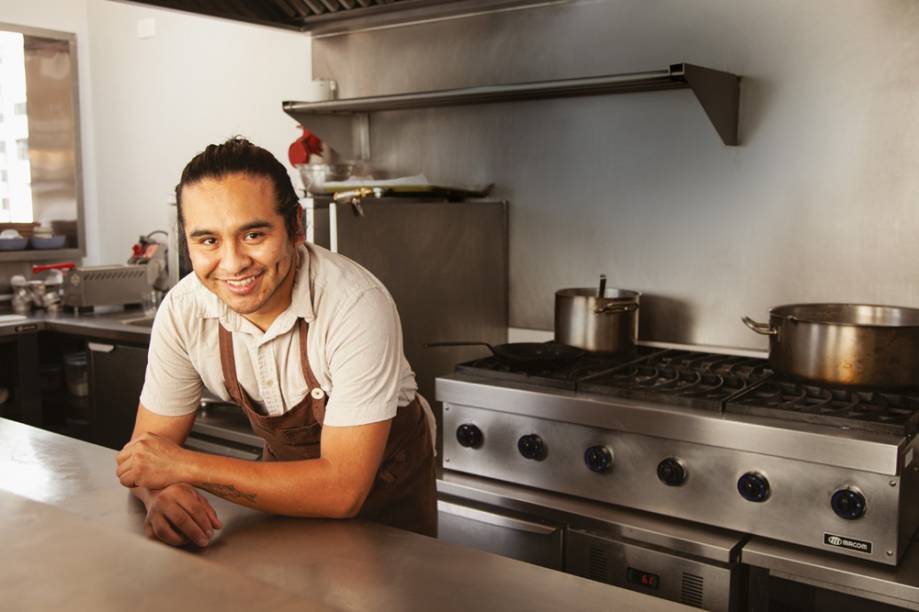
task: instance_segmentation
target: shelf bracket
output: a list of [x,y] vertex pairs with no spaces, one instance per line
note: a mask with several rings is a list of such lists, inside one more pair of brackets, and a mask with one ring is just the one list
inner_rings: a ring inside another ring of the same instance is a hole
[[682,63],[670,66],[672,78],[685,81],[694,93],[725,145],[734,146],[739,145],[738,130],[739,106],[739,77],[733,74],[694,65]]

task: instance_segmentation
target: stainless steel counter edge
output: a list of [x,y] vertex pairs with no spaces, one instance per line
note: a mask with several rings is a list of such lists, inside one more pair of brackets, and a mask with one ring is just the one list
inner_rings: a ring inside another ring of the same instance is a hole
[[668,438],[675,438],[688,442],[796,459],[894,476],[899,474],[900,455],[916,457],[916,453],[908,454],[907,447],[919,446],[919,441],[902,437],[864,432],[854,433],[840,429],[806,424],[793,424],[762,418],[665,407],[645,402],[554,389],[549,391],[503,382],[500,386],[468,375],[451,374],[436,379],[436,396],[439,401],[485,408],[496,411]]
[[725,564],[738,561],[741,547],[747,536],[741,533],[651,514],[517,485],[509,485],[490,479],[457,473],[445,470],[437,485],[438,493],[565,523],[574,523],[578,528],[595,530],[630,540],[658,545],[667,549]]
[[149,320],[151,317],[138,310],[121,310],[109,312],[78,315],[64,312],[52,315],[41,313],[29,315],[24,320],[0,322],[0,336],[6,336],[43,331],[49,331],[115,341],[148,344],[150,335],[150,328],[135,323]]
[[764,569],[779,577],[898,606],[919,610],[919,548],[914,543],[897,567],[892,567],[825,553],[759,537],[753,537],[742,547],[741,560],[744,564]]

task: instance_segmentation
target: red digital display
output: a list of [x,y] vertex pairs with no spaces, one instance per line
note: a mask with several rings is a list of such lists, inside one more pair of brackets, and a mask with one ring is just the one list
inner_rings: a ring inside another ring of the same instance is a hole
[[659,575],[629,567],[627,570],[627,582],[632,585],[641,586],[650,589],[657,590],[660,585],[660,579]]

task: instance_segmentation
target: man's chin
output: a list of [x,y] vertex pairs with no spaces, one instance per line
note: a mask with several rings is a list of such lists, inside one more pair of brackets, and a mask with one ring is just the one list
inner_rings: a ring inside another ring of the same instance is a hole
[[218,298],[222,302],[231,310],[241,315],[248,315],[257,312],[262,306],[262,302],[258,296],[239,296],[223,290],[215,291],[212,287],[211,290]]
[[248,300],[240,300],[228,299],[221,297],[222,301],[226,304],[228,308],[241,315],[250,315],[256,313],[261,308],[262,304]]

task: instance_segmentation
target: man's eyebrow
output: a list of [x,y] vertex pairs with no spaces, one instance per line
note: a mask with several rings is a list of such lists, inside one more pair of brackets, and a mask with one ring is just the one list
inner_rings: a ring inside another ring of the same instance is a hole
[[[268,221],[262,220],[255,220],[238,228],[235,233],[240,233],[250,231],[256,229],[272,228],[272,224]],[[207,229],[196,229],[190,233],[190,237],[194,238],[212,235],[218,233],[213,230]]]
[[256,229],[260,229],[271,228],[272,224],[266,220],[256,220],[240,227],[237,231],[237,233],[245,232]]

